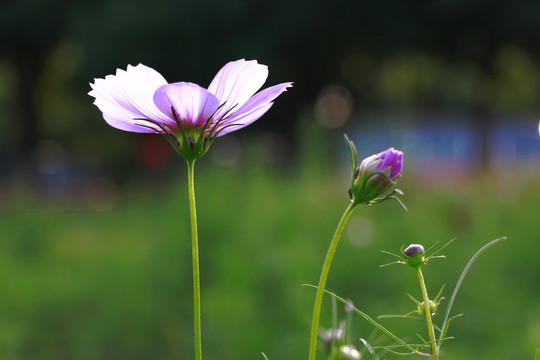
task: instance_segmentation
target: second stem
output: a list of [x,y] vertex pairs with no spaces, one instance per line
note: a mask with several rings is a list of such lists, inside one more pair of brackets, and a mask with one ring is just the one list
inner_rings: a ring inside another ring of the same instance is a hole
[[419,266],[417,269],[417,276],[419,280],[423,298],[423,302],[426,319],[427,328],[431,347],[431,354],[433,359],[438,360],[438,354],[435,336],[434,329],[432,321],[432,316],[430,306],[430,301],[428,295],[427,290],[422,272]]
[[356,204],[351,202],[345,211],[341,218],[335,233],[332,239],[323,265],[317,290],[315,301],[312,320],[310,341],[309,356],[309,360],[315,360],[316,356],[318,329],[323,297],[325,285],[332,261],[335,252],[340,238],[346,223],[352,212]]

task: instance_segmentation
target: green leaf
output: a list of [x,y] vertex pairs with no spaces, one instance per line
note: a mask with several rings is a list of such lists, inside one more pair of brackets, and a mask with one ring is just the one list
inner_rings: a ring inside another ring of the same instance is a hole
[[[353,311],[360,315],[367,321],[375,327],[384,333],[397,342],[401,344],[401,346],[406,348],[413,353],[421,354],[420,352],[412,347],[404,341],[398,337],[381,325],[374,320],[368,315],[364,313],[360,310],[353,306]],[[347,300],[346,300],[331,292],[325,289],[324,292],[334,297],[338,300],[344,304],[347,304]],[[301,286],[308,286],[317,289],[318,287],[314,285],[308,284],[304,284]]]
[[[447,329],[448,331],[449,316],[452,306],[461,285],[465,277],[472,265],[481,254],[486,250],[492,246],[504,240],[506,240],[506,236],[505,236],[491,241],[478,250],[471,258],[465,267],[460,276],[448,304],[443,323],[442,323],[440,335],[439,340],[441,341],[446,335]],[[454,317],[449,320],[452,320],[456,317]],[[443,248],[447,245],[447,243]]]
[[371,346],[365,339],[361,338],[360,337],[360,341],[366,346],[367,350],[371,353],[374,358],[374,359],[379,360],[379,358],[372,347]]
[[357,152],[356,148],[354,144],[348,137],[345,133],[344,136],[345,140],[350,152],[352,170],[353,178],[355,173],[358,166],[358,161]]

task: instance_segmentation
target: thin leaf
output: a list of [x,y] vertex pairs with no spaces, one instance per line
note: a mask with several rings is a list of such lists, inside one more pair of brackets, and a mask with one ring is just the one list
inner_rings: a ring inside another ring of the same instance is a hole
[[443,333],[446,334],[447,331],[449,326],[450,322],[459,317],[463,316],[463,314],[459,314],[454,316],[449,319],[448,320],[445,325],[445,328],[442,328]]
[[436,242],[436,243],[431,246],[426,250],[425,250],[424,254],[430,253],[428,252],[430,251],[441,242],[439,241]]
[[421,340],[423,344],[419,345],[420,346],[426,346],[428,343],[420,334],[416,334],[417,337]]
[[428,354],[422,353],[415,349],[414,352],[406,353],[396,351],[389,348],[385,348],[385,350],[393,354],[403,356],[411,355],[416,353],[417,354],[428,356],[430,355]]
[[[369,316],[353,306],[353,310],[371,324],[378,329],[393,339],[401,344],[406,348],[414,353],[418,352],[408,344],[378,323]],[[344,304],[348,301],[331,292],[325,289],[324,292],[334,297]],[[308,286],[317,289],[318,287],[314,285],[308,284],[304,284],[301,286]]]
[[399,205],[407,212],[408,212],[408,209],[402,201],[398,197],[394,196],[389,196],[388,199],[392,199],[398,202]]
[[435,303],[437,300],[442,294],[443,291],[446,285],[447,284],[443,284],[443,285],[437,295],[434,299]]
[[396,264],[401,264],[406,265],[406,263],[402,261],[397,261],[393,262],[385,264],[379,266],[380,268]]
[[451,309],[457,294],[462,283],[465,277],[472,265],[481,254],[486,250],[492,246],[504,240],[506,240],[506,236],[499,238],[491,241],[478,250],[471,258],[465,267],[460,276],[449,301],[445,315],[444,320],[441,327],[440,340],[444,338],[448,329],[448,320]]
[[448,246],[456,240],[456,238],[455,238],[451,240],[444,245],[440,248],[430,255],[429,254],[429,258],[431,258],[433,257],[438,253]]
[[400,256],[401,255],[394,254],[390,252],[384,250],[380,250],[382,253],[393,256],[401,260],[404,260],[404,257]]
[[353,178],[356,171],[356,169],[358,165],[357,151],[355,146],[353,142],[350,140],[346,134],[344,134],[344,136],[345,140],[350,152],[352,170]]
[[378,319],[387,318],[404,318],[417,320],[422,321],[426,320],[423,318],[421,318],[410,315],[410,314],[415,313],[418,311],[414,311],[412,312],[407,314],[399,315],[382,315],[378,316]]
[[370,345],[365,339],[361,338],[359,340],[364,344],[367,349],[372,355],[376,360],[379,360],[379,358],[373,349]]

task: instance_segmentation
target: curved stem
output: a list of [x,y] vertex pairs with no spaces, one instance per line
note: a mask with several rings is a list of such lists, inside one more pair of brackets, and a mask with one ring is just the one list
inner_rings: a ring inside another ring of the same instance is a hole
[[419,281],[422,293],[423,299],[424,309],[426,316],[426,320],[429,338],[431,346],[431,354],[433,359],[438,359],[438,348],[435,341],[436,341],[435,336],[434,329],[432,321],[432,316],[430,308],[430,303],[423,275],[419,266],[417,269],[417,274]]
[[201,316],[200,293],[199,262],[198,237],[197,226],[196,205],[195,200],[194,177],[194,167],[195,159],[191,160],[187,160],[188,170],[188,186],[190,211],[192,246],[193,276],[194,309],[194,334],[195,356],[195,360],[202,360],[201,326]]
[[317,290],[314,307],[311,329],[309,353],[309,360],[315,360],[316,356],[318,333],[318,329],[323,297],[325,285],[332,261],[335,252],[340,238],[347,221],[356,205],[355,203],[351,202],[342,216],[331,242],[325,259],[323,265]]

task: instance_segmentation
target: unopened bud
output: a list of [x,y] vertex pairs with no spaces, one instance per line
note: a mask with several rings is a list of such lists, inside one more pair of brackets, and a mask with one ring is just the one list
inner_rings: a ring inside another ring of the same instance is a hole
[[357,168],[353,177],[352,186],[353,201],[360,204],[371,204],[386,198],[395,189],[395,185],[401,176],[403,164],[403,152],[390,148],[380,153],[371,156],[363,160],[359,167]]
[[407,264],[415,268],[418,268],[425,263],[424,255],[425,251],[423,246],[419,244],[411,244],[402,252],[405,256],[404,260],[408,263]]
[[403,251],[404,255],[408,256],[409,257],[413,257],[417,255],[423,255],[424,253],[424,248],[422,245],[418,244],[411,244]]

